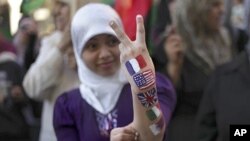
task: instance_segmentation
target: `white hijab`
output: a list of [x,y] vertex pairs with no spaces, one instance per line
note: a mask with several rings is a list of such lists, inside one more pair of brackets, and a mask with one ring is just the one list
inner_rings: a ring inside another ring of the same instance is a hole
[[117,13],[109,6],[104,4],[96,3],[92,3],[86,5],[78,10],[74,17],[71,26],[71,33],[74,50],[78,67],[78,73],[80,81],[81,81],[80,90],[82,98],[97,111],[103,114],[107,114],[115,107],[119,97],[124,84],[128,82],[127,81],[120,68],[115,75],[108,77],[103,77],[97,74],[92,71],[87,67],[82,59],[81,55],[84,47],[87,41],[93,37],[99,34],[110,34],[116,36],[115,32],[112,29],[109,25],[110,20],[114,20],[122,27],[121,21]]

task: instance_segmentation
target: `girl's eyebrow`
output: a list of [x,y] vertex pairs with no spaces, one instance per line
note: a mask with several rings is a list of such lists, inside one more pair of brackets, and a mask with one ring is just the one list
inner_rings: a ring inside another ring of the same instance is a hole
[[95,41],[97,39],[94,37],[90,39],[89,38],[89,42]]

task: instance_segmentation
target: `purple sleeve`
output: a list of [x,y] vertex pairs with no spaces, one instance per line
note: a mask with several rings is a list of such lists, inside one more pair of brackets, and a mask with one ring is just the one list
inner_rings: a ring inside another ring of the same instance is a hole
[[166,125],[167,127],[168,125],[170,120],[176,104],[176,95],[175,90],[171,82],[171,81],[161,74],[157,73],[156,76],[156,80],[157,90],[158,98],[160,105],[161,109],[163,113]]
[[59,97],[58,98],[55,104],[54,111],[53,120],[53,124],[56,135],[58,141],[79,141],[79,136],[76,127],[74,123],[74,120],[71,113],[70,113],[68,109],[69,109],[68,98],[67,93],[65,93]]

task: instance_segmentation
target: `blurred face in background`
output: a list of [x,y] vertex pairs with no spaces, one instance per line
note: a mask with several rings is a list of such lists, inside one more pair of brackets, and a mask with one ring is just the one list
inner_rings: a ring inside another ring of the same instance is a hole
[[211,2],[208,6],[208,10],[206,19],[207,19],[208,28],[210,28],[212,30],[218,30],[220,27],[222,22],[222,18],[224,11],[224,5],[223,0],[211,0]]
[[38,29],[38,27],[36,21],[30,17],[24,17],[20,19],[19,24],[18,32],[19,32],[21,36],[19,36],[20,40],[22,44],[26,44],[29,43],[31,35],[32,36],[33,36],[37,35]]
[[56,2],[54,9],[54,15],[55,25],[57,30],[63,31],[70,20],[70,8],[68,4],[61,2]]
[[120,67],[120,53],[118,45],[120,43],[118,39],[114,36],[106,34],[102,34],[95,36],[88,41],[85,46],[82,53],[82,58],[87,67],[92,71],[97,74],[101,76],[111,76],[115,74],[118,70]]

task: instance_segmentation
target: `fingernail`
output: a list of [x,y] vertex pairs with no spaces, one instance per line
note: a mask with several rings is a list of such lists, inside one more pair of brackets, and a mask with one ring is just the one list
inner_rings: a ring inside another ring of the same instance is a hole
[[137,15],[136,17],[137,21],[141,22],[143,19],[142,15]]
[[142,15],[138,14],[136,17],[138,18],[142,18]]

